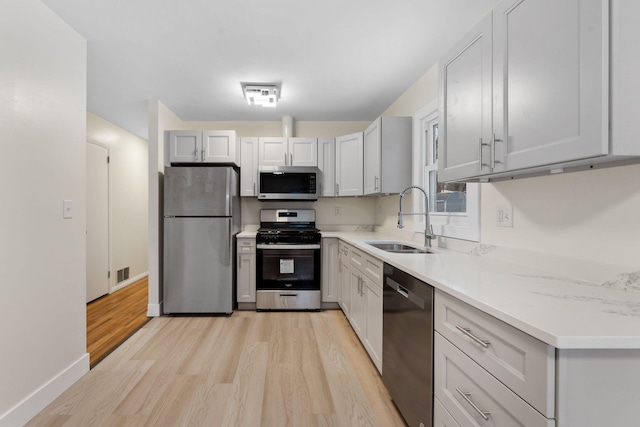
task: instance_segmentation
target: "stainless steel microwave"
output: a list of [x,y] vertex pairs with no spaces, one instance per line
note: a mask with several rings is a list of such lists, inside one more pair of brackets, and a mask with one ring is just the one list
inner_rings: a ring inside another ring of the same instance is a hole
[[258,177],[258,200],[289,200],[316,201],[318,196],[319,169],[315,167],[293,166],[267,166],[259,168]]

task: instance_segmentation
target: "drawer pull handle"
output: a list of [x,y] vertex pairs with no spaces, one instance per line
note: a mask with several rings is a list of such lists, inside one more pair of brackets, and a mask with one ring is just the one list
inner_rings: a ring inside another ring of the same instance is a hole
[[470,329],[469,328],[465,328],[459,325],[456,325],[456,329],[457,329],[467,336],[480,345],[485,348],[489,348],[490,341],[484,340],[483,340],[472,334]]
[[471,399],[470,397],[471,393],[465,392],[460,389],[461,388],[456,388],[456,390],[473,409],[486,421],[490,420],[489,419],[490,412],[484,411],[479,408]]

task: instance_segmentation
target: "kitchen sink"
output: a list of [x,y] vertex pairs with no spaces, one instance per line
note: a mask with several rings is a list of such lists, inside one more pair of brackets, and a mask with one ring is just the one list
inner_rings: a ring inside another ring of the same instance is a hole
[[434,252],[429,249],[421,247],[416,247],[412,246],[399,242],[364,242],[367,244],[379,249],[383,250],[387,252],[396,253],[411,253],[430,254]]

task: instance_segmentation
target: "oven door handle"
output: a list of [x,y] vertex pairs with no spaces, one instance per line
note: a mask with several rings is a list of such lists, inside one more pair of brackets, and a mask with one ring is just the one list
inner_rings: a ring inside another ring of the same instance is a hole
[[298,250],[321,249],[321,244],[257,244],[255,249],[270,250],[277,250],[281,249],[290,250]]

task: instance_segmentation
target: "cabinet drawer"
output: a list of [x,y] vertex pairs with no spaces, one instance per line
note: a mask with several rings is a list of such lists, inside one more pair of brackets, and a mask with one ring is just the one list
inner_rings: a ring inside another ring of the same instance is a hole
[[256,240],[251,238],[238,238],[237,241],[237,252],[238,254],[245,253],[255,253],[256,249]]
[[437,398],[434,398],[433,415],[433,427],[460,427],[460,426],[449,413],[440,402]]
[[363,271],[364,261],[364,254],[359,250],[351,246],[349,256],[351,265],[361,272]]
[[440,291],[436,291],[434,307],[434,328],[472,359],[547,417],[554,417],[555,387],[555,355],[554,348],[487,314]]
[[472,426],[508,426],[551,427],[555,426],[555,420],[546,418],[439,334],[434,333],[434,394],[461,427]]
[[366,254],[365,253],[363,261],[363,273],[371,279],[378,287],[383,288],[383,262]]

